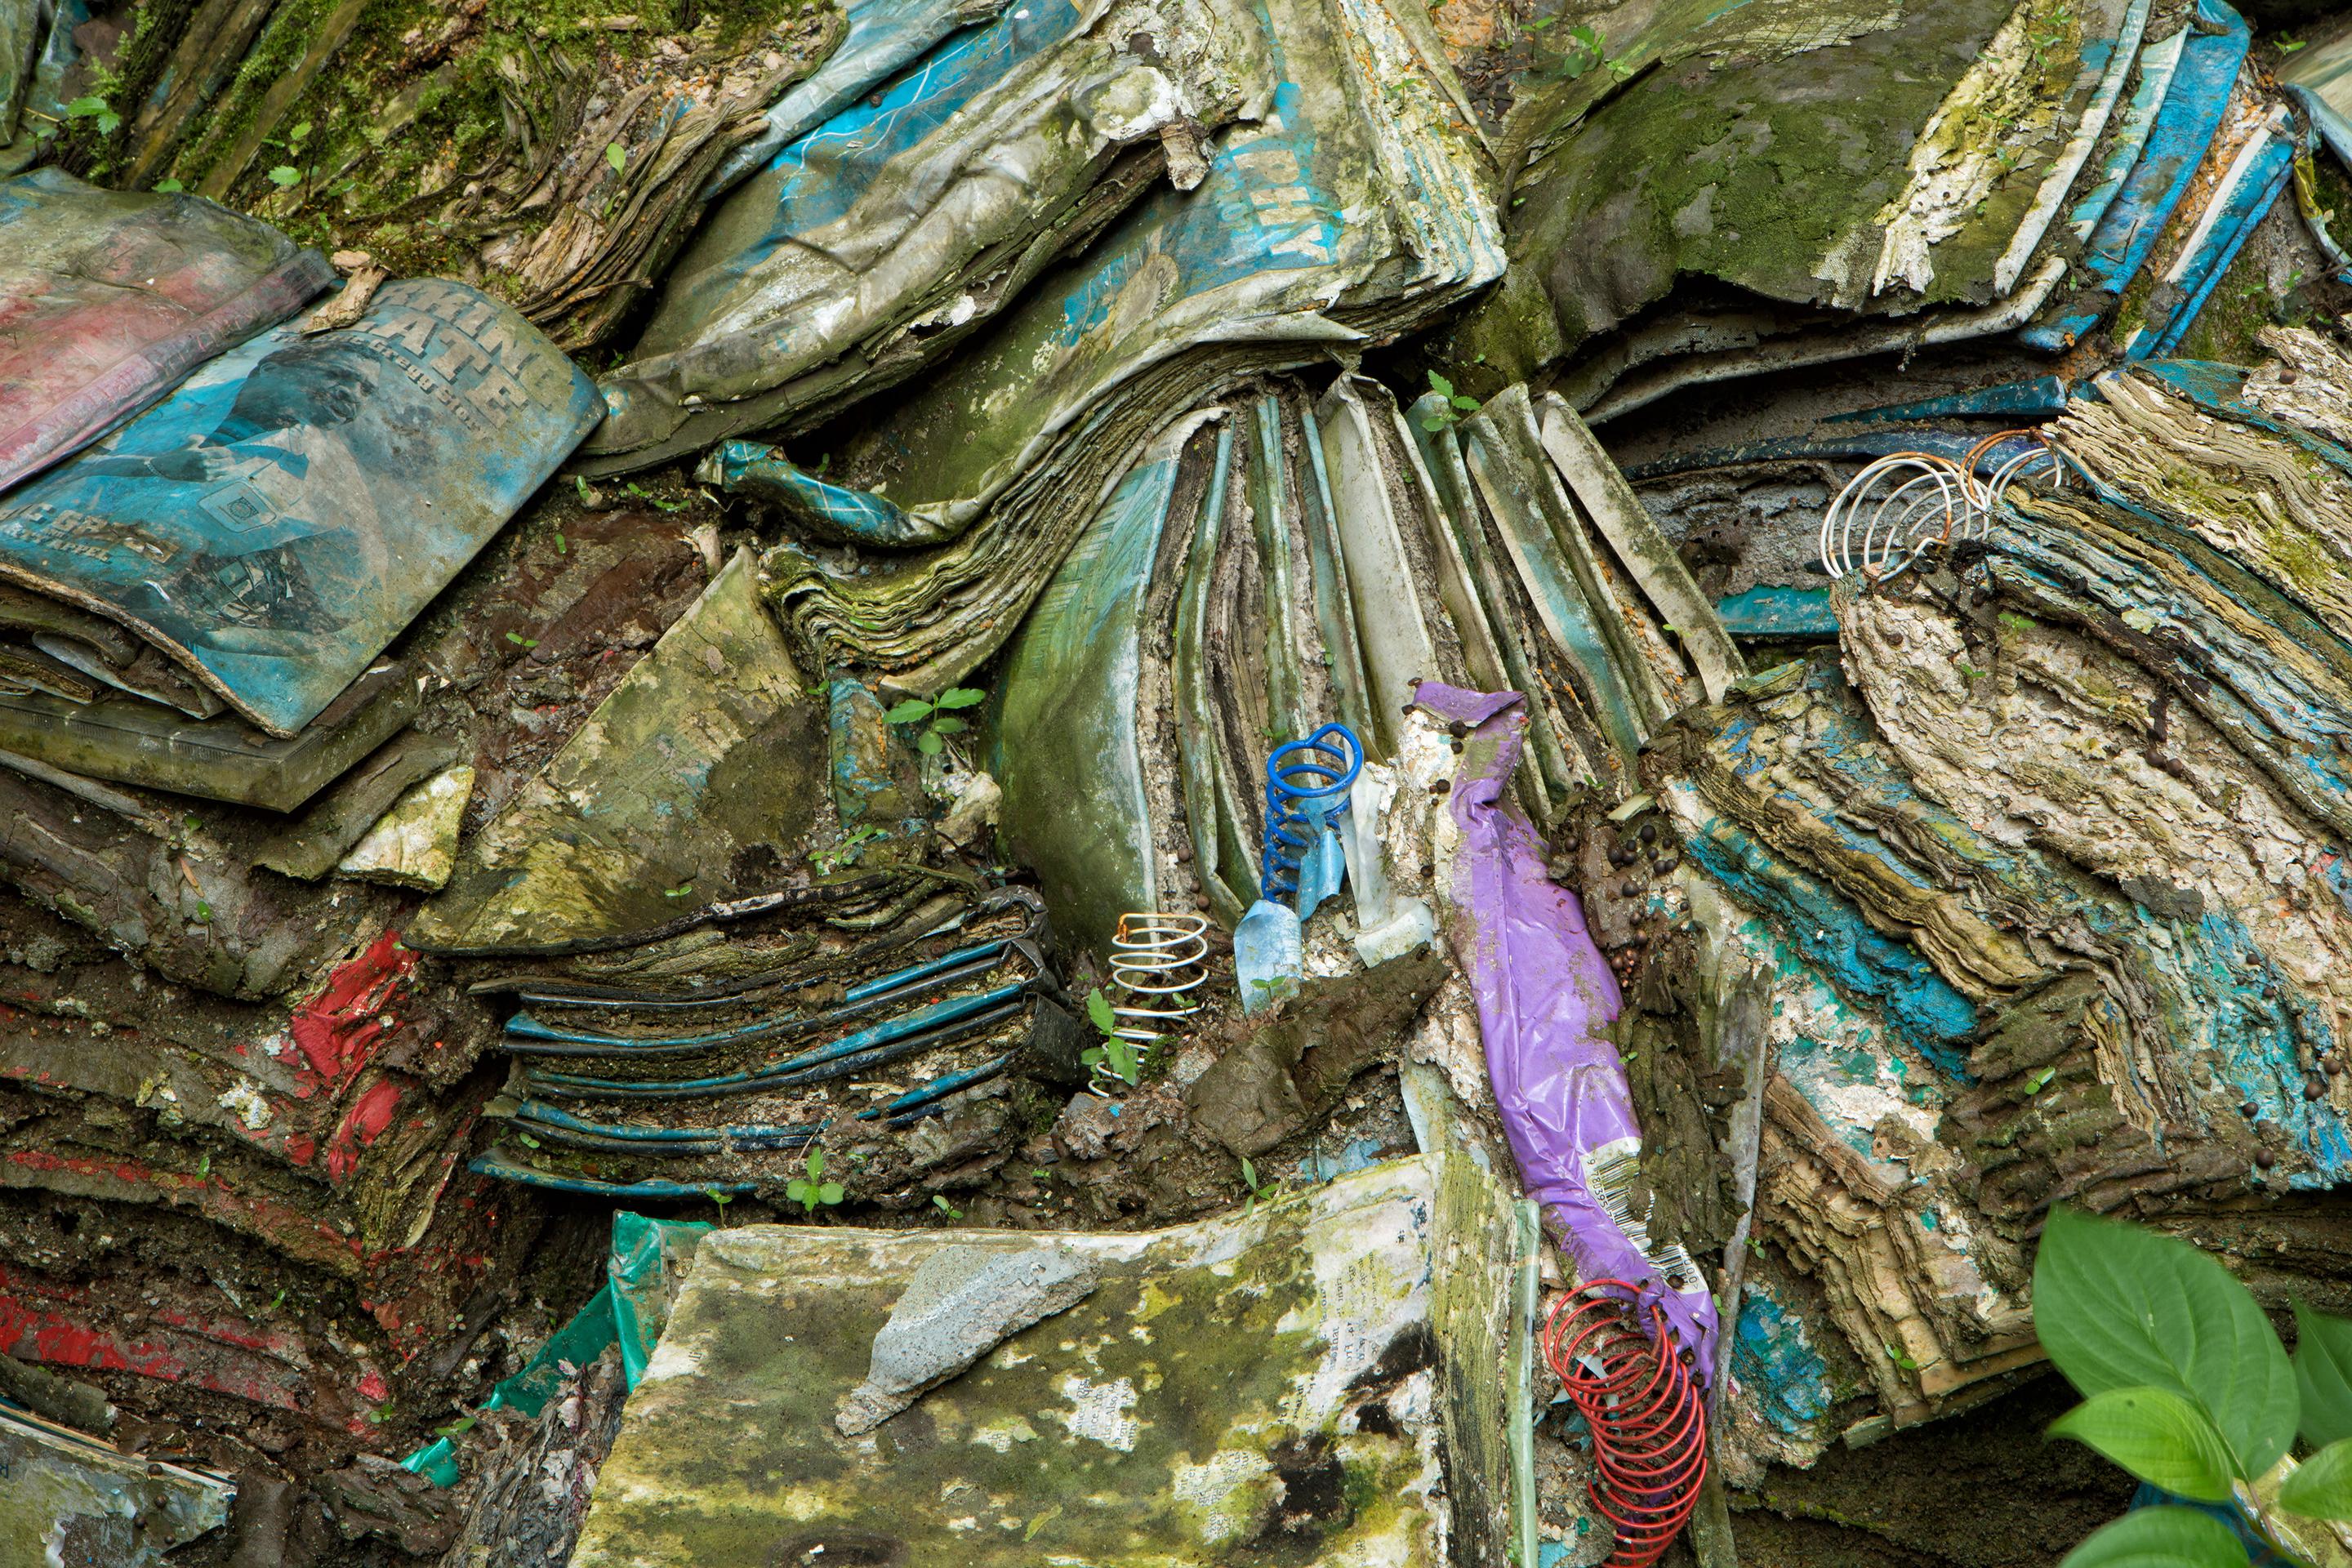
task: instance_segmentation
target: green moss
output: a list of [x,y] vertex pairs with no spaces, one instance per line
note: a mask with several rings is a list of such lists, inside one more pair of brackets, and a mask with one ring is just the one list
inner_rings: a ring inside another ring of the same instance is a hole
[[[651,1375],[633,1397],[629,1428],[611,1459],[578,1561],[794,1562],[814,1543],[853,1561],[1153,1568],[1214,1559],[1297,1568],[1337,1558],[1391,1560],[1373,1541],[1419,1525],[1424,1453],[1410,1435],[1338,1429],[1325,1414],[1303,1419],[1299,1395],[1327,1353],[1323,1335],[1393,1313],[1414,1286],[1412,1261],[1356,1234],[1385,1235],[1405,1211],[1396,1198],[1306,1225],[1320,1199],[1309,1194],[1259,1210],[1265,1237],[1226,1262],[1186,1244],[1154,1262],[1099,1260],[1102,1280],[1078,1306],[1026,1330],[864,1439],[845,1442],[832,1426],[837,1400],[866,1368],[871,1342],[906,1284],[905,1243],[847,1231],[827,1239],[738,1231],[705,1246]],[[690,1377],[666,1376],[665,1359],[693,1366]],[[1344,1258],[1346,1300],[1328,1294]],[[1410,1361],[1379,1373],[1385,1384],[1412,1371]],[[1392,1179],[1366,1174],[1359,1191]]]
[[[2242,249],[2210,296],[2175,351],[2179,356],[2243,364],[2257,363],[2263,356],[2254,336],[2262,327],[2284,317],[2287,302],[2272,292],[2268,278],[2270,247],[2261,243],[2258,231],[2254,241]],[[2292,216],[2291,204],[2282,203],[2278,212]]]
[[[1824,260],[1853,234],[1872,233],[1875,215],[1906,185],[1912,142],[2011,11],[2000,0],[1954,0],[1954,4],[1910,8],[1893,29],[1860,35],[1845,44],[1766,60],[1696,57],[1654,69],[1585,117],[1575,136],[1537,160],[1517,187],[1509,238],[1514,274],[1457,337],[1457,364],[1483,352],[1507,374],[1569,351],[1667,294],[1680,276],[1702,273],[1769,298],[1806,304],[1827,298]],[[1552,331],[1536,318],[1548,308]]]
[[[440,226],[435,217],[474,179],[509,170],[524,154],[509,124],[529,122],[534,145],[561,121],[556,85],[567,70],[632,82],[661,38],[688,33],[682,9],[693,9],[692,47],[696,54],[736,54],[772,30],[833,8],[827,0],[652,0],[625,7],[604,0],[492,0],[479,23],[440,60],[429,47],[453,16],[445,0],[367,0],[347,38],[322,62],[311,58],[344,0],[286,0],[169,166],[155,172],[195,189],[241,147],[265,114],[260,149],[228,184],[223,200],[271,219],[305,244],[370,248],[397,272],[467,276],[484,235]],[[269,91],[307,62],[316,75],[282,110],[268,103]],[[639,18],[635,30],[613,32],[603,20],[623,10]],[[300,171],[301,183],[283,190],[268,176],[281,165]]]

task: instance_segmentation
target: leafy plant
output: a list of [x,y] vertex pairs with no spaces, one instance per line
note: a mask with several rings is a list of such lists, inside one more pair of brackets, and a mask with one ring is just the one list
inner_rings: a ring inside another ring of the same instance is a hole
[[1117,1016],[1103,990],[1097,986],[1089,992],[1087,1005],[1088,1016],[1103,1038],[1100,1046],[1081,1051],[1081,1062],[1090,1067],[1106,1062],[1119,1079],[1131,1086],[1139,1083],[1140,1061],[1132,1043],[1118,1035]]
[[929,721],[916,741],[917,750],[926,756],[939,754],[945,743],[943,737],[968,730],[968,721],[954,715],[952,710],[972,707],[985,700],[986,693],[981,689],[957,687],[948,689],[934,700],[908,699],[895,705],[884,714],[887,721],[895,725]]
[[964,1212],[953,1205],[944,1194],[935,1194],[933,1197],[934,1205],[951,1221],[961,1221],[964,1217]]
[[1428,373],[1429,389],[1445,401],[1443,406],[1433,408],[1423,420],[1423,427],[1433,432],[1443,432],[1457,423],[1464,414],[1475,412],[1481,406],[1476,400],[1456,393],[1454,383],[1433,369]]
[[280,164],[268,171],[267,178],[274,184],[282,189],[289,188],[300,183],[303,177],[302,171],[291,165]]
[[733,1201],[734,1194],[713,1184],[704,1188],[704,1193],[719,1209],[719,1223],[723,1228],[726,1205]]
[[[2235,1503],[2257,1532],[2291,1561],[2298,1561],[2273,1511],[2319,1520],[2352,1520],[2352,1323],[2295,1307],[2299,1348],[2290,1359],[2251,1293],[2217,1261],[2178,1239],[2062,1208],[2053,1210],[2035,1264],[2033,1288],[2037,1331],[2053,1363],[2086,1398],[2053,1426],[2051,1435],[2083,1442],[2141,1479],[2190,1502]],[[2095,1532],[2066,1558],[2061,1568],[2121,1568],[2126,1563],[2182,1568],[2243,1568],[2249,1554],[2235,1533],[2210,1516],[2182,1507],[2140,1509]],[[2298,1436],[2311,1453],[2289,1472],[2275,1474]]]
[[804,1159],[805,1179],[794,1178],[787,1184],[786,1194],[788,1201],[800,1203],[807,1215],[814,1215],[820,1207],[837,1205],[844,1200],[845,1191],[840,1183],[822,1180],[827,1159],[820,1148],[811,1147]]
[[68,120],[88,119],[95,121],[97,131],[102,136],[111,135],[121,124],[121,116],[112,110],[102,97],[93,96],[79,97],[67,104],[65,111]]
[[1244,1214],[1253,1213],[1256,1203],[1260,1201],[1270,1202],[1280,1194],[1280,1184],[1276,1182],[1261,1183],[1251,1161],[1244,1156],[1240,1163],[1246,1194]]
[[1552,80],[1571,81],[1587,75],[1593,68],[1605,65],[1620,80],[1633,74],[1633,68],[1621,59],[1608,58],[1603,33],[1590,24],[1579,24],[1564,29],[1559,36],[1564,42],[1555,47],[1544,36],[1559,19],[1549,16],[1528,23],[1528,31],[1536,36],[1537,75]]
[[887,837],[886,829],[871,824],[859,826],[843,837],[839,844],[827,849],[818,849],[810,858],[821,875],[830,875],[843,866],[854,863],[857,858],[856,851],[866,843]]

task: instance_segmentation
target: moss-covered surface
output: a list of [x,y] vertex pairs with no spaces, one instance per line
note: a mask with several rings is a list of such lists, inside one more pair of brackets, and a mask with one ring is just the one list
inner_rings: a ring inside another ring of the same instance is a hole
[[[512,176],[588,109],[598,113],[654,76],[687,80],[747,56],[774,51],[783,58],[833,36],[834,0],[650,0],[628,6],[589,0],[283,0],[236,61],[205,60],[186,45],[191,0],[153,0],[125,12],[126,37],[86,89],[107,100],[122,121],[102,135],[95,117],[70,121],[61,151],[66,164],[101,183],[147,187],[173,182],[271,219],[299,240],[325,247],[366,247],[397,273],[455,276],[499,284],[476,259],[484,225],[444,217],[475,183]],[[192,68],[226,76],[201,110],[176,123],[149,121]]]
[[1924,289],[1906,287],[1899,255],[1879,302],[1893,308],[1989,300],[1995,265],[2013,240],[2093,84],[2082,67],[2086,8],[2072,0],[1956,0],[1952,5],[1905,5],[1891,26],[1837,6],[1768,16],[1752,5],[1673,31],[1664,14],[1612,61],[1633,74],[1618,87],[1615,69],[1596,71],[1517,110],[1515,135],[1533,152],[1510,199],[1510,274],[1436,355],[1482,396],[1622,325],[1688,279],[1708,279],[1768,300],[1811,307],[1868,298],[1885,235],[1925,249]]
[[[1416,1160],[1376,1168],[1240,1216],[1143,1236],[1066,1236],[1055,1241],[985,1232],[938,1235],[758,1226],[715,1233],[706,1243],[605,1469],[575,1561],[584,1568],[647,1563],[1087,1564],[1089,1568],[1155,1568],[1224,1563],[1433,1564],[1444,1560],[1428,1498],[1437,1483],[1431,1283],[1431,1163]],[[923,1257],[947,1245],[1014,1249],[1054,1245],[1084,1251],[1101,1276],[1095,1292],[1066,1312],[1029,1329],[866,1438],[844,1439],[833,1426],[837,1401],[864,1377],[873,1339]]]

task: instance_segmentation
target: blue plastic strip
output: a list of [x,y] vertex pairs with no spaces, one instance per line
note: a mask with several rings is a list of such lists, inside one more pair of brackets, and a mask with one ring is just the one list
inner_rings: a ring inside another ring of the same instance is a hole
[[[1978,433],[1910,428],[1822,437],[1783,437],[1677,454],[1627,469],[1627,477],[1636,482],[1703,469],[1800,458],[1866,459],[1908,450],[1963,461],[1983,438]],[[1990,473],[2027,448],[2028,438],[2021,437],[2000,442],[1979,457],[1979,472]]]
[[1760,584],[1720,600],[1716,608],[1726,628],[1734,637],[1757,639],[1834,637],[1839,630],[1828,589]]
[[2220,0],[2199,0],[2198,25],[2214,31],[2193,31],[2183,46],[2180,60],[2148,136],[2147,149],[2097,226],[2078,267],[2095,298],[2082,299],[2058,320],[2023,329],[2019,335],[2028,345],[2053,352],[2066,348],[2106,313],[2146,263],[2169,217],[2188,190],[2222,121],[2252,38],[2243,18]]
[[2178,272],[2182,299],[2162,319],[2134,332],[2124,347],[2127,360],[2170,353],[2191,326],[2241,249],[2285,190],[2293,170],[2294,144],[2289,137],[2266,131],[2267,142],[2240,171],[2231,188],[2215,198],[2224,204],[2198,250]]
[[849,1005],[863,1002],[934,977],[984,958],[992,961],[1003,954],[1008,944],[1002,940],[960,949],[932,961],[846,989],[843,1000]]
[[591,1179],[559,1176],[509,1163],[492,1154],[470,1161],[467,1169],[474,1173],[539,1189],[629,1201],[706,1198],[714,1191],[733,1195],[748,1195],[757,1191],[755,1183],[681,1183],[652,1179],[624,1184],[601,1182]]
[[917,1037],[965,1025],[989,1021],[1016,1009],[1028,986],[1024,983],[934,1005],[846,1037],[824,1047],[757,1070],[695,1079],[656,1082],[604,1079],[567,1074],[533,1073],[530,1080],[536,1089],[592,1089],[605,1096],[654,1098],[732,1091],[758,1085],[781,1085],[802,1080],[814,1069],[828,1068]]
[[[785,1014],[732,1028],[696,1035],[646,1037],[586,1034],[555,1028],[522,1012],[508,1019],[504,1032],[510,1038],[621,1053],[677,1054],[751,1043],[794,1029],[818,1027],[850,1017],[895,994],[949,974],[951,971],[994,963],[1009,946],[1003,941],[970,948],[867,982],[844,992],[845,1005],[818,1015]],[[583,1054],[578,1048],[560,1054]],[[524,1051],[516,1054],[557,1054]]]
[[1000,1074],[1013,1058],[1009,1052],[978,1067],[943,1076],[898,1097],[886,1106],[860,1112],[857,1119],[863,1121],[888,1116],[895,1118],[913,1110],[930,1105],[963,1089]]
[[2099,180],[2068,214],[2068,226],[2078,241],[2087,241],[2112,205],[2146,148],[2157,117],[2168,97],[2186,45],[2193,34],[2187,28],[2142,49],[2139,58],[2139,83],[2125,108],[2106,158],[2102,163]]
[[787,1139],[807,1140],[822,1130],[822,1122],[787,1126],[758,1125],[731,1126],[704,1130],[646,1127],[590,1121],[539,1100],[524,1100],[518,1109],[512,1120],[627,1142],[652,1143],[682,1143],[745,1142]]
[[1834,416],[1823,422],[1829,424],[1925,421],[1968,417],[2051,417],[2063,412],[2071,390],[2066,380],[2054,374],[2005,383],[1943,397],[1861,410]]

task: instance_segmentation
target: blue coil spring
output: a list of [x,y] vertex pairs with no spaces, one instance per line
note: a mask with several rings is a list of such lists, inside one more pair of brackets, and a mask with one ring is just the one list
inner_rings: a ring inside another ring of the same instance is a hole
[[1325,822],[1336,821],[1346,809],[1346,795],[1360,772],[1365,755],[1356,736],[1344,725],[1331,722],[1303,740],[1288,742],[1273,751],[1266,763],[1266,812],[1260,895],[1269,900],[1295,901],[1301,863],[1318,831],[1316,820],[1307,813],[1307,803],[1338,801],[1322,817]]

